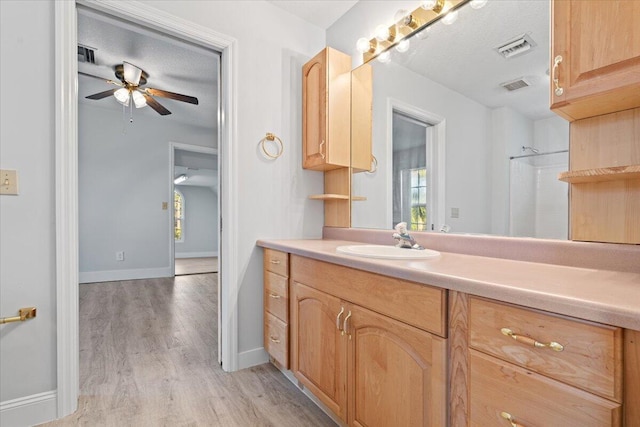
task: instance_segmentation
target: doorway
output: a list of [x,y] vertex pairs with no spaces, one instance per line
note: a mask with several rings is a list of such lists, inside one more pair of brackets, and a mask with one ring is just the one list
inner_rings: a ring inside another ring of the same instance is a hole
[[[57,336],[58,359],[57,376],[58,417],[72,413],[77,408],[79,363],[78,322],[78,286],[69,285],[79,283],[79,239],[76,231],[79,227],[78,210],[78,139],[77,44],[77,6],[75,2],[55,2],[56,50],[56,181],[56,202]],[[228,195],[234,193],[238,173],[233,160],[237,155],[232,142],[235,138],[234,117],[231,113],[235,110],[236,88],[232,81],[234,70],[235,40],[203,26],[166,19],[163,14],[140,4],[126,3],[116,4],[82,3],[92,10],[125,19],[130,22],[184,41],[221,52],[219,131],[220,141],[219,151],[221,167],[220,174],[220,217],[226,217],[225,226],[226,237],[235,235],[237,228],[237,209]],[[221,308],[225,315],[221,320],[220,329],[222,350],[219,354],[224,371],[237,370],[237,302],[238,289],[235,259],[236,247],[222,234],[220,242],[221,266]]]

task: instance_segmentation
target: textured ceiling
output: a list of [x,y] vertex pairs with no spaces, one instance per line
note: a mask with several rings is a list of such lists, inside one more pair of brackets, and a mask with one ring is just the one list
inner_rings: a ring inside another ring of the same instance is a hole
[[[478,102],[492,108],[508,106],[535,120],[553,115],[549,109],[549,79],[547,72],[549,67],[550,23],[548,1],[536,0],[490,0],[484,8],[476,10],[467,5],[460,10],[458,20],[451,25],[445,25],[441,22],[434,24],[423,39],[411,38],[411,49],[404,53],[393,52],[392,63],[402,65]],[[506,60],[494,50],[498,46],[523,33],[528,33],[537,45],[527,53]],[[533,85],[510,93],[499,84],[522,77],[527,78]],[[376,67],[385,65],[376,62]]]
[[299,17],[308,22],[325,29],[329,27],[340,17],[345,13],[354,5],[359,1],[357,0],[307,0],[303,1],[291,0],[266,0],[270,3]]
[[[204,127],[217,131],[219,67],[219,54],[212,51],[136,25],[83,8],[79,7],[78,24],[78,43],[95,49],[96,64],[78,63],[80,71],[115,81],[114,67],[123,61],[127,61],[145,70],[149,76],[146,86],[197,97],[200,105],[194,105],[170,99],[155,97],[164,107],[171,111],[171,115],[161,116],[149,107],[134,109],[133,116],[146,115],[159,121],[180,122],[190,125]],[[97,107],[122,110],[122,106],[112,96],[99,100],[86,100],[86,96],[116,87],[100,80],[79,75],[79,103],[90,103]]]

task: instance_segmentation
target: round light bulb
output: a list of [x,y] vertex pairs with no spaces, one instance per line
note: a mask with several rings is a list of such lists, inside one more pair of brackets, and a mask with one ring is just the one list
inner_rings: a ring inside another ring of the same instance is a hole
[[394,17],[394,21],[397,22],[398,22],[405,19],[409,14],[409,11],[405,9],[400,9],[395,13]]
[[374,34],[375,38],[379,41],[384,41],[389,39],[390,35],[389,30],[386,26],[382,25],[378,25],[380,26],[377,26],[374,32]]
[[386,52],[381,53],[377,58],[380,63],[386,63],[390,62],[391,58],[391,55],[389,51],[384,51]]
[[356,48],[359,53],[363,54],[372,50],[371,44],[369,40],[363,37],[363,38],[358,39],[357,43],[356,44]]
[[408,39],[402,39],[395,47],[395,49],[399,52],[403,53],[407,51],[409,49],[410,45],[410,40]]
[[488,0],[471,0],[470,2],[470,6],[475,9],[479,9],[483,7],[487,4]]
[[426,10],[431,10],[436,6],[437,2],[436,0],[423,0],[421,3],[421,7]]
[[450,25],[454,23],[457,20],[458,16],[458,12],[459,11],[456,10],[449,12],[442,18],[442,23],[446,25]]
[[128,106],[130,101],[130,94],[128,89],[124,88],[120,88],[114,92],[114,96],[118,102],[126,106]]

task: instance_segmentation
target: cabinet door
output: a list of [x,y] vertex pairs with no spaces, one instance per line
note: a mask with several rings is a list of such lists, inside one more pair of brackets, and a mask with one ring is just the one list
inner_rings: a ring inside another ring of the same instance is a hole
[[327,90],[327,56],[326,48],[303,66],[303,168],[315,168],[325,163],[327,151]]
[[444,339],[373,312],[356,306],[349,306],[352,315],[346,328],[349,345],[348,365],[349,425],[356,426],[431,426],[438,427],[447,425],[446,412],[446,347]]
[[640,106],[640,2],[633,0],[612,1],[608,0],[554,0],[552,8],[552,46],[551,59],[552,79],[554,78],[554,59],[558,56],[562,56],[562,61],[555,71],[562,93],[558,94],[552,80],[551,87],[551,108],[569,120],[574,120],[634,108]]
[[341,419],[346,420],[346,337],[342,336],[337,326],[337,318],[343,307],[339,299],[296,282],[294,282],[290,290],[291,305],[290,309],[291,321],[290,325],[291,335],[292,369],[297,379],[305,386]]

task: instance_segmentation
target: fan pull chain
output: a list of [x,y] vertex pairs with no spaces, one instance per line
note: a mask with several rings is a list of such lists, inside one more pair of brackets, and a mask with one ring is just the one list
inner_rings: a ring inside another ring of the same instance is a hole
[[133,121],[133,103],[131,99],[130,100],[130,119],[129,121],[132,125]]

